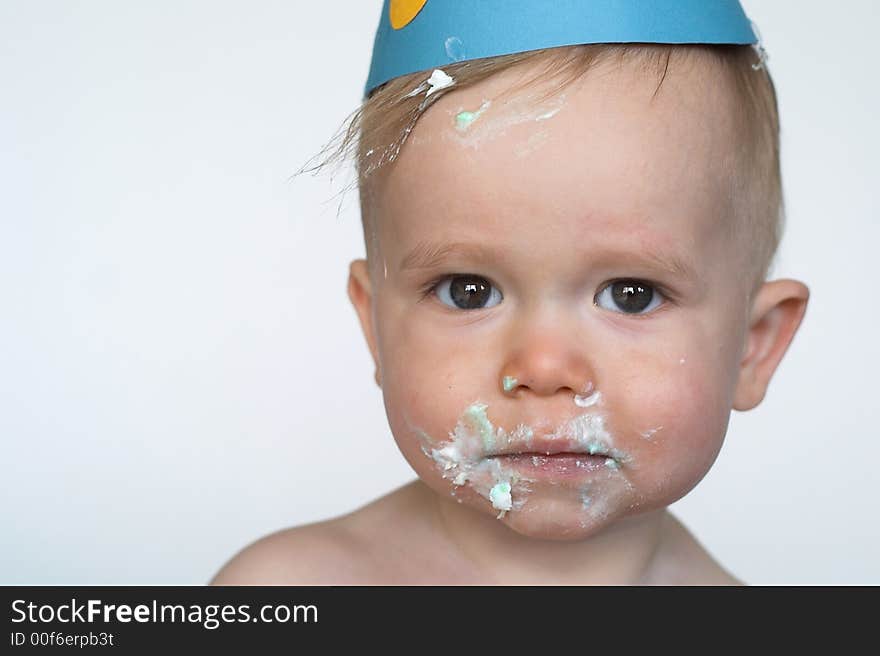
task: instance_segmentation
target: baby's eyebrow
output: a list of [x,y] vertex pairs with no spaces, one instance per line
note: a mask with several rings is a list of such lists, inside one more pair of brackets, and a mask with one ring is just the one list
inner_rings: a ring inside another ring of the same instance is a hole
[[[442,243],[420,242],[401,260],[400,271],[428,269],[438,266],[454,255],[463,259],[482,262],[494,262],[505,259],[503,254],[486,245],[472,242],[456,242]],[[655,270],[668,274],[676,278],[695,282],[699,279],[695,268],[684,259],[674,254],[666,254],[652,251],[614,248],[602,250],[590,255],[590,261],[597,266],[618,264],[628,262],[644,264]]]
[[467,259],[479,261],[493,261],[496,256],[495,250],[478,243],[468,242],[437,243],[425,242],[420,242],[402,259],[400,267],[401,271],[432,268],[442,263],[454,255]]

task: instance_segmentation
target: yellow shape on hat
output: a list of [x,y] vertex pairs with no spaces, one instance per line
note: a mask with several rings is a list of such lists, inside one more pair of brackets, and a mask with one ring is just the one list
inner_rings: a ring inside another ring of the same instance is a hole
[[412,22],[425,5],[428,0],[391,0],[389,8],[390,20],[392,26],[395,30],[399,30],[405,27]]

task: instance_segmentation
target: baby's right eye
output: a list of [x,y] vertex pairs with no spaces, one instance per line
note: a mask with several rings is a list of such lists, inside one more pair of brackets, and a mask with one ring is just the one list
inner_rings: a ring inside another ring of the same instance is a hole
[[468,274],[446,276],[430,286],[427,292],[435,292],[440,301],[446,305],[455,309],[467,310],[486,309],[485,303],[493,298],[497,298],[497,302],[487,307],[493,307],[499,303],[503,297],[499,291],[484,277]]

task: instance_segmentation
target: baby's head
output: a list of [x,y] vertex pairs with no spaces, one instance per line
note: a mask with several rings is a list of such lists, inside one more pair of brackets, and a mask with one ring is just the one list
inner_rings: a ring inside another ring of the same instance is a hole
[[771,80],[750,46],[628,45],[577,46],[450,65],[433,79],[453,82],[426,101],[430,71],[395,79],[373,92],[348,134],[358,136],[358,169],[367,259],[352,262],[348,289],[373,357],[391,429],[403,456],[443,503],[460,503],[527,536],[573,540],[595,534],[611,523],[670,505],[691,490],[709,470],[720,450],[732,410],[756,407],[802,316],[805,303],[789,303],[793,288],[764,283],[782,231],[777,105]]

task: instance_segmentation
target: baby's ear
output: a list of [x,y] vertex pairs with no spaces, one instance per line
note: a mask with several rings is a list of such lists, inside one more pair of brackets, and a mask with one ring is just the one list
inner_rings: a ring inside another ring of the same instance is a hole
[[373,294],[367,259],[359,259],[351,262],[348,283],[348,295],[357,314],[369,349],[373,358],[376,369],[375,377],[377,383],[380,387],[378,352],[376,346],[372,307]]
[[803,319],[809,298],[809,289],[800,281],[784,279],[765,283],[757,293],[753,302],[746,349],[740,365],[739,377],[735,391],[733,408],[740,411],[748,411],[760,404],[764,397],[771,378],[780,363]]

